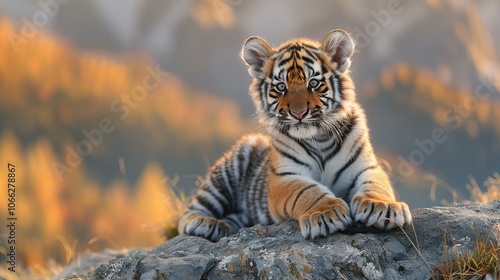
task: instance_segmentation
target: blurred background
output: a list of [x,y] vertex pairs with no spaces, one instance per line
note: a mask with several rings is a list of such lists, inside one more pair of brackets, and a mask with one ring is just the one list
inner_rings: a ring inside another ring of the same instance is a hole
[[[500,53],[500,3],[494,0],[468,1],[412,0],[367,1],[213,0],[87,0],[0,0],[0,217],[3,224],[7,216],[7,164],[16,165],[17,266],[33,273],[49,276],[83,252],[156,245],[165,240],[165,231],[169,232],[210,165],[241,136],[258,129],[248,89],[251,80],[238,54],[245,37],[259,35],[275,45],[294,37],[308,37],[321,41],[329,30],[340,27],[351,33],[358,45],[351,68],[359,100],[366,110],[376,152],[391,175],[399,196],[413,208],[467,201],[489,201],[500,197]],[[7,232],[2,229],[0,237],[0,260],[4,261],[7,250]]]

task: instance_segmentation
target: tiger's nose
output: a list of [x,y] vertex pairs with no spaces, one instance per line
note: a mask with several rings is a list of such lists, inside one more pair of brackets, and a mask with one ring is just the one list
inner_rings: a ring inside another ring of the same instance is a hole
[[307,110],[305,109],[301,110],[290,110],[291,114],[295,117],[300,120],[301,119],[303,118]]

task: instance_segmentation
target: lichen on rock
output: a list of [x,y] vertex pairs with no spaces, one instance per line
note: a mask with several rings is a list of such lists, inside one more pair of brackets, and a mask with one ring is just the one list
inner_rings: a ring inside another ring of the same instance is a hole
[[[415,226],[388,232],[366,232],[358,233],[354,230],[336,233],[326,238],[311,240],[304,239],[296,222],[290,221],[268,226],[257,225],[250,228],[241,229],[238,233],[214,243],[197,237],[187,236],[178,236],[152,249],[133,250],[127,253],[118,254],[108,251],[84,255],[78,264],[75,260],[55,278],[77,279],[73,275],[79,275],[84,279],[214,279],[377,279],[429,279],[433,268],[428,264],[434,264],[444,260],[444,246],[459,248],[464,251],[472,249],[478,236],[491,238],[498,245],[497,235],[490,234],[493,227],[500,222],[500,200],[488,203],[477,203],[452,206],[416,209],[412,211]],[[452,237],[449,244],[444,244],[443,232]]]

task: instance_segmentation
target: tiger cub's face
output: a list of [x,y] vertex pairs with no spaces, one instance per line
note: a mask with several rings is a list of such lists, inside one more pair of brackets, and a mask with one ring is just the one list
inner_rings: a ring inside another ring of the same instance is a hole
[[341,30],[332,30],[321,43],[307,39],[297,39],[286,42],[277,48],[273,48],[263,39],[259,37],[250,37],[245,42],[242,51],[242,58],[248,66],[250,75],[255,79],[251,87],[251,93],[262,123],[272,130],[279,131],[297,138],[309,138],[335,130],[335,124],[338,119],[345,116],[345,103],[354,100],[354,92],[349,92],[351,96],[345,96],[341,90],[340,75],[348,71],[350,64],[350,58],[354,49],[354,43],[348,34]]

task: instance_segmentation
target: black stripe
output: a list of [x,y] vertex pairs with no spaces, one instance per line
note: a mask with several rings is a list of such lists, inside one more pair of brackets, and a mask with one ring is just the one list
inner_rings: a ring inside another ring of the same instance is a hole
[[323,64],[321,64],[321,70],[323,73],[324,74],[330,72],[327,67]]
[[288,153],[277,148],[275,149],[283,156],[291,160],[297,164],[307,167],[308,169],[312,169],[310,165],[300,160],[296,157]]
[[[316,187],[316,184],[311,184],[313,185],[310,185],[304,188],[298,193],[292,206],[291,212],[293,213],[293,212],[295,208],[299,198],[301,197],[299,196],[302,196],[305,191],[314,187]],[[285,206],[286,208],[286,205]]]
[[331,186],[334,186],[337,181],[345,170],[355,162],[358,158],[364,146],[364,143],[360,145],[360,146],[356,151],[356,153],[350,158],[348,162],[346,162],[342,168],[337,172],[333,182],[332,182]]
[[330,235],[330,231],[329,227],[326,223],[324,216],[325,215],[321,215],[321,217],[326,229],[326,234],[327,236]]
[[[192,227],[192,231],[189,231],[190,234],[194,233],[195,230],[202,224],[203,224],[203,223],[205,219],[202,215],[200,220],[199,218],[196,222],[195,226]],[[195,219],[199,217],[195,216],[193,218]],[[195,214],[196,216],[196,213]],[[187,228],[186,229],[187,231]]]
[[[297,153],[297,152],[294,148],[280,140],[281,139],[275,138],[272,139],[272,140],[277,142],[280,145],[285,147],[290,150],[291,150],[295,153]],[[286,132],[280,131],[279,132],[285,135],[287,135]],[[275,147],[279,146],[275,144],[274,144]]]
[[276,79],[275,77],[275,80],[281,80],[285,78],[283,76],[285,69],[281,69],[278,74],[278,78]]
[[305,79],[306,76],[303,68],[297,65],[296,68],[299,73],[299,76],[304,79]]
[[261,157],[259,157],[259,165],[257,166],[256,173],[258,169],[260,172],[256,174],[255,174],[252,186],[253,191],[254,195],[253,200],[254,201],[253,206],[255,209],[255,215],[252,219],[252,221],[255,216],[255,220],[258,220],[258,213],[260,209],[258,208],[259,204],[258,202],[261,200],[262,195],[263,185],[261,181],[263,171],[265,170],[263,165],[264,163]]
[[252,197],[248,194],[252,191],[255,184],[254,180],[251,180],[256,178],[256,172],[263,157],[261,152],[256,145],[254,145],[250,154],[249,155],[249,165],[246,171],[245,178],[253,181],[245,183],[246,187],[245,193],[246,191],[247,204],[246,204],[249,211],[249,217],[256,217],[257,215],[255,204],[255,198],[256,194],[254,191]]
[[278,173],[276,169],[272,166],[271,165],[270,169],[273,174],[277,176],[286,176],[299,175],[298,173],[290,172],[282,172]]
[[348,118],[341,126],[342,130],[341,131],[341,139],[338,140],[337,143],[336,147],[331,153],[326,156],[324,161],[326,162],[330,160],[332,158],[338,153],[342,146],[342,144],[349,135],[357,123],[356,119],[357,117],[353,114],[348,117]]
[[351,154],[352,153],[354,148],[358,146],[357,145],[364,136],[364,133],[362,133],[354,142],[354,143],[349,151],[348,155],[349,154]]
[[[375,207],[373,203],[370,203],[370,210],[367,216],[366,215],[367,219],[368,217],[367,222],[369,218],[370,218],[374,211]],[[358,209],[359,207],[361,205],[358,205]]]
[[390,221],[391,208],[390,204],[387,209],[387,212],[385,218],[387,219],[384,222],[384,229],[387,229],[387,227]]
[[[259,213],[262,209],[261,207],[262,195],[263,189],[262,178],[266,171],[264,164],[264,161],[261,161],[259,167],[260,171],[257,175],[253,186],[255,194],[256,192],[255,199],[256,199],[254,203],[257,211],[256,212],[255,220],[259,220]],[[253,216],[252,219],[254,218]]]
[[333,98],[329,97],[325,95],[321,96],[319,96],[320,99],[323,98],[327,100],[328,101],[336,102],[337,101]]
[[323,135],[316,135],[314,138],[315,141],[321,143],[327,142],[327,141],[331,140],[331,137],[327,136],[326,137]]
[[327,193],[323,193],[322,195],[315,200],[315,202],[310,205],[304,212],[305,214],[308,211],[315,205],[324,197],[328,194]]
[[338,81],[338,91],[340,95],[341,99],[345,99],[342,97],[344,97],[343,90],[344,76],[339,75],[335,75],[335,77]]
[[[309,76],[309,78],[313,77],[314,76],[314,72],[315,72],[314,68],[308,64],[304,64],[305,66],[311,73]],[[318,85],[318,89],[319,87],[321,85]],[[317,88],[314,90],[315,91]]]
[[319,154],[315,152],[315,148],[313,147],[308,143],[300,139],[299,139],[289,136],[289,137],[302,147],[310,157],[314,158],[314,156],[318,157],[319,159],[320,155]]
[[361,183],[360,184],[360,185],[369,184],[377,184],[373,181],[367,180],[369,181],[365,181]]
[[[302,60],[303,60],[308,63],[310,64],[314,64],[315,61],[312,59],[306,56],[302,56]],[[310,69],[314,71],[314,70],[311,66]]]
[[[259,207],[259,212],[265,214],[267,210],[267,197],[268,179],[269,176],[267,172],[267,167],[269,163],[267,159],[266,159],[262,161],[263,167],[262,173],[261,171],[260,174],[258,182],[259,194],[257,204]],[[260,220],[262,219],[258,215],[256,223],[269,223],[269,219],[268,221],[266,216],[266,222]]]
[[324,78],[323,81],[324,84],[321,85],[322,86],[320,87],[324,89],[319,89],[321,90],[317,91],[322,94],[326,94],[327,93],[329,89],[327,85],[325,84],[327,83],[324,83]]
[[220,195],[215,194],[211,188],[205,187],[204,190],[211,194],[221,205],[223,209],[223,213],[221,214],[222,216],[229,212],[230,210],[230,201],[226,195],[221,192],[218,188],[214,186],[219,193],[224,199],[222,199],[218,196]]
[[269,109],[267,110],[271,111],[271,110],[275,112],[278,106],[278,102],[273,102],[270,106],[269,104]]
[[311,49],[318,49],[316,47],[308,43],[304,42],[302,44],[303,46],[308,48]]
[[241,145],[240,149],[237,152],[237,156],[239,164],[238,169],[238,177],[240,178],[240,182],[242,181],[244,173],[244,167],[243,165],[245,161],[246,155],[243,154],[243,153],[245,149],[246,145]]
[[282,60],[278,63],[278,67],[282,67],[283,65],[287,63],[294,58],[293,57],[291,54],[291,56],[287,58]]
[[[356,185],[357,180],[359,179],[360,175],[369,170],[374,169],[378,167],[377,165],[375,165],[367,167],[358,173],[355,177],[353,181],[349,187],[348,190],[348,197],[347,195],[348,200],[352,197],[352,193],[351,193],[354,189]],[[361,186],[364,182],[359,185]]]
[[[235,188],[233,182],[234,184],[234,180],[235,179],[231,180],[232,172],[229,172],[228,169],[227,162],[228,164],[228,159],[224,159],[224,161],[218,168],[218,170],[219,184],[214,184],[216,183],[212,181],[212,185],[227,198],[228,198],[228,201],[234,201],[234,197],[232,193],[232,190],[236,189]],[[224,169],[223,171],[222,168]]]
[[[268,75],[268,78],[272,80],[273,78],[273,71],[270,71]],[[275,61],[275,60],[272,60],[274,65]],[[265,81],[264,79],[263,81]]]
[[289,45],[289,50],[292,51],[298,51],[302,50],[302,46],[295,44],[290,46]]
[[[315,60],[319,60],[317,54],[310,50],[311,49],[317,49],[309,45],[305,45],[305,44],[303,45],[307,47],[308,48],[304,48],[304,50],[309,56],[314,58]],[[323,70],[324,74],[326,71],[326,67],[324,71]]]
[[263,92],[263,96],[266,96],[269,88],[270,84],[264,81],[263,84],[262,88]]
[[[274,220],[271,215],[269,209],[267,208],[269,207],[264,207],[265,211],[265,214],[267,219],[267,223],[269,224],[273,222],[274,222]],[[267,206],[267,202],[266,205]]]
[[332,87],[334,87],[335,84],[339,84],[334,82],[336,81],[335,77],[337,76],[333,75],[329,77],[328,76],[328,81],[329,81]]
[[332,142],[332,143],[328,145],[321,149],[322,154],[323,153],[326,153],[327,152],[333,148],[334,148],[336,143],[334,142]]
[[237,194],[234,193],[237,192],[239,188],[238,180],[241,181],[241,177],[239,175],[241,174],[234,174],[237,172],[237,168],[239,168],[240,163],[238,161],[238,167],[234,167],[233,160],[234,155],[232,153],[231,158],[231,159],[226,161],[225,169],[228,182],[228,185],[225,185],[225,192],[222,193],[231,199],[229,200],[230,204],[230,211],[233,212],[235,211]]
[[287,134],[286,136],[287,136],[291,139],[296,143],[301,146],[308,155],[308,156],[312,158],[320,168],[321,168],[325,167],[322,165],[321,156],[313,150],[316,150],[310,145],[306,142],[302,140],[295,138]]
[[261,80],[258,84],[257,86],[259,93],[260,91],[261,107],[264,109],[266,105],[267,101],[266,95],[267,95],[263,90],[263,85],[265,85],[265,80]]
[[197,196],[196,198],[200,204],[210,211],[213,216],[219,219],[222,214],[223,213],[220,213],[208,198],[204,196]]
[[287,209],[289,207],[287,206],[293,194],[293,193],[289,195],[285,201],[284,206],[284,213],[286,217],[286,218],[290,218],[292,216],[288,213]]
[[234,216],[225,216],[223,220],[232,224],[236,229],[241,228],[247,226],[239,219],[235,219]]
[[284,176],[295,176],[299,175],[298,173],[290,172],[282,172],[280,173],[276,173],[275,175],[283,177]]
[[212,226],[211,231],[207,236],[207,237],[209,240],[213,240],[216,241],[213,239],[213,235],[216,229],[217,227],[218,229],[218,224],[216,223],[212,225],[210,226]]
[[[288,196],[284,204],[284,212],[287,217],[291,217],[291,216],[288,212],[287,210],[288,206],[288,204],[290,200],[295,192],[295,190],[293,193]],[[296,204],[296,201],[295,202]]]

